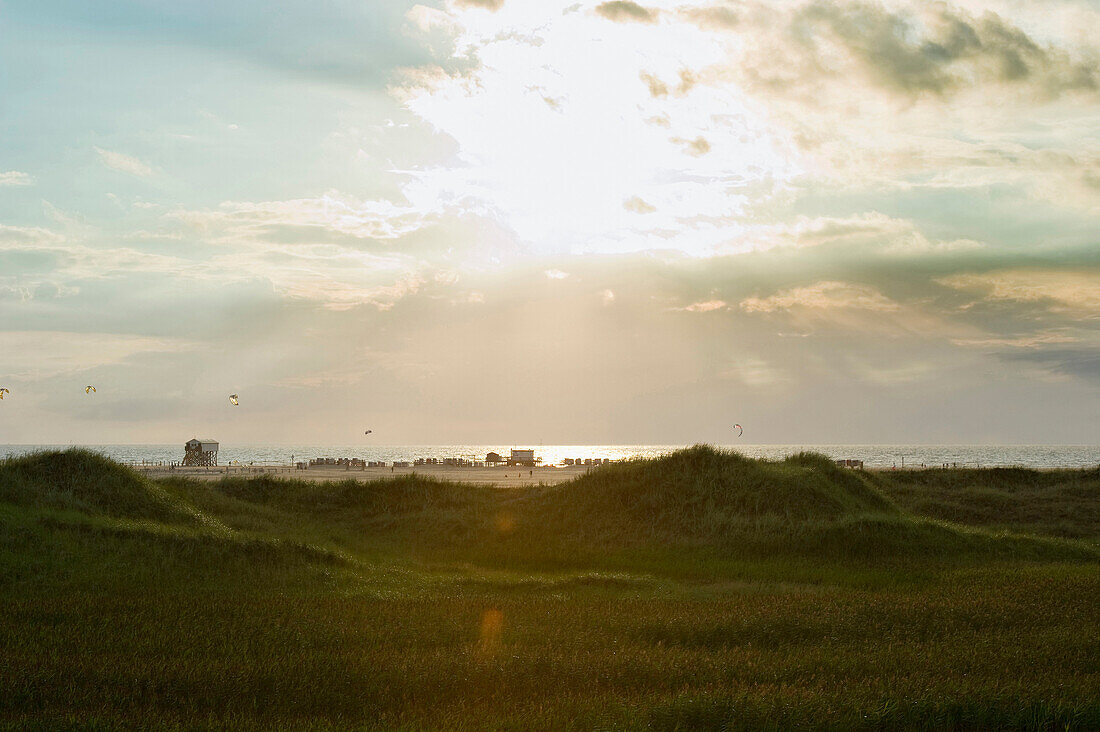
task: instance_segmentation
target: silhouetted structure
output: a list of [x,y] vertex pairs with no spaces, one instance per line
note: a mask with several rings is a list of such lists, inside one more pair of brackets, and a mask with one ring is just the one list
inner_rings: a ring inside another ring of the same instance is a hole
[[510,457],[508,461],[508,466],[518,466],[535,467],[536,462],[533,449],[512,449]]
[[186,466],[216,466],[219,443],[215,440],[193,438],[185,443],[185,456],[182,464]]

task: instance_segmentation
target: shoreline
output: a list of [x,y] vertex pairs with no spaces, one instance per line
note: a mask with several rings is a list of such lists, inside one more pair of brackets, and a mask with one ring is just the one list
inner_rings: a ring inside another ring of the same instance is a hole
[[[266,475],[282,479],[318,482],[339,482],[349,480],[364,482],[413,476],[426,477],[449,482],[506,487],[560,484],[590,472],[596,466],[540,466],[532,468],[486,467],[439,465],[424,465],[408,467],[371,467],[346,469],[342,467],[330,466],[299,469],[292,465],[228,465],[201,467],[190,466],[140,465],[128,465],[151,479],[177,477],[192,478],[207,481],[215,481],[230,477],[254,478]],[[930,471],[1013,469],[1011,467],[997,466],[977,467],[961,464],[945,468],[941,466],[865,467],[862,472],[875,473],[908,473]],[[1091,468],[1066,468],[1062,467],[1032,468],[1020,468],[1045,473],[1079,471]]]
[[151,478],[184,477],[212,481],[228,477],[258,477],[264,475],[287,479],[321,482],[337,482],[347,480],[366,482],[383,479],[392,479],[414,475],[452,482],[506,487],[544,484],[551,485],[569,481],[592,470],[592,466],[541,466],[532,468],[482,467],[438,465],[424,465],[408,467],[371,467],[346,469],[342,467],[330,466],[299,469],[292,465],[262,466],[241,465],[201,467],[180,467],[131,465],[132,468]]

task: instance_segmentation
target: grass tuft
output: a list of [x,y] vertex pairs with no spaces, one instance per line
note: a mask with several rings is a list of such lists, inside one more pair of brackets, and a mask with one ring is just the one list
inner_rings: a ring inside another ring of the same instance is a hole
[[86,449],[73,448],[63,451],[41,451],[0,461],[0,502],[33,507],[75,510],[90,514],[102,514],[118,518],[143,519],[172,523],[199,524],[210,521],[192,507],[168,494],[163,488],[128,467],[121,465],[98,453]]

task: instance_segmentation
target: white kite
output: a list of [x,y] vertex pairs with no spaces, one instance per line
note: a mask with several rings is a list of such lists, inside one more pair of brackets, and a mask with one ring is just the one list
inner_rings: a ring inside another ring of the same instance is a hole
[[739,424],[735,424],[734,427],[735,428],[739,430],[739,432],[738,436],[741,437],[743,434],[743,429],[741,425]]

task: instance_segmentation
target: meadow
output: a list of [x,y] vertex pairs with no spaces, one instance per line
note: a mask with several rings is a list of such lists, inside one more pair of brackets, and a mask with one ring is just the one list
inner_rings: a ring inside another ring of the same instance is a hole
[[839,469],[823,456],[807,454],[765,462],[699,445],[662,458],[611,465],[562,485],[513,488],[461,485],[412,476],[363,484],[232,478],[216,482],[148,478],[81,449],[25,456],[0,463],[0,727],[15,729],[205,728],[258,729],[1099,729],[1100,707],[1100,471],[932,470],[871,473]]

